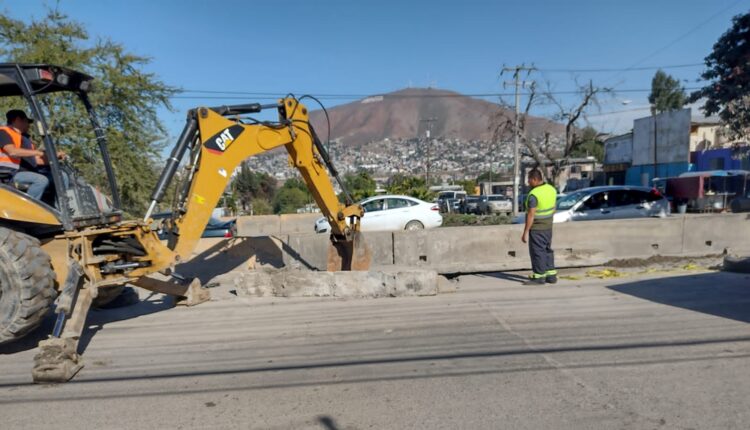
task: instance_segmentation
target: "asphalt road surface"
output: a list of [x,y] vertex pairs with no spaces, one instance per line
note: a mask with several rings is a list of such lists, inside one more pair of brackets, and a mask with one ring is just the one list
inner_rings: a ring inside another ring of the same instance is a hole
[[243,299],[220,293],[221,299],[192,308],[169,308],[158,295],[132,307],[92,313],[84,343],[86,368],[69,384],[39,386],[31,384],[30,371],[36,338],[0,349],[0,427],[4,429],[211,428],[266,429],[457,429],[504,428],[523,429],[748,429],[750,422],[750,279],[747,275],[696,272],[667,277],[635,276],[621,279],[568,281],[553,287],[520,286],[512,274],[461,276],[457,292],[434,297],[361,300],[303,299]]

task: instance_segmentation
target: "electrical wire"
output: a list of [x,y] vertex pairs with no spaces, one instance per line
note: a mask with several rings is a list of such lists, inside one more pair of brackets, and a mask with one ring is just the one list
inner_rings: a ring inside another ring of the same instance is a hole
[[665,45],[657,49],[634,63],[629,67],[612,77],[610,80],[611,81],[622,75],[623,72],[632,70],[638,65],[671,47],[711,21],[744,1],[745,0],[738,0],[717,12],[679,36]]
[[[480,98],[497,97],[505,97],[514,96],[516,93],[471,93],[467,94],[451,93],[446,94],[379,94],[371,95],[359,94],[317,95],[315,99],[319,102],[318,99],[351,100],[363,99],[373,97],[381,97],[389,99],[457,98],[468,97]],[[232,95],[220,96],[176,95],[170,97],[173,99],[217,99],[219,100],[228,99],[248,100],[247,96]],[[650,88],[639,88],[637,89],[627,89],[613,90],[617,93],[645,93],[653,90]],[[580,90],[567,90],[563,91],[557,91],[545,92],[545,94],[556,95],[571,95],[578,94]],[[259,97],[255,96],[254,99],[262,100],[269,99],[278,99],[278,97]],[[700,89],[702,87],[688,87],[683,89],[687,91]],[[518,94],[526,97],[531,94],[527,92]],[[227,94],[243,94],[234,92],[227,92]],[[309,99],[314,96],[308,95]]]
[[327,124],[327,130],[326,149],[329,150],[330,148],[331,126],[330,118],[327,110],[321,101],[317,98],[311,95],[304,95],[298,100],[302,100],[308,98],[313,100],[320,106],[324,113],[326,118]]
[[571,69],[561,68],[557,69],[553,68],[549,69],[542,68],[537,70],[541,72],[554,73],[588,73],[611,72],[631,72],[648,70],[669,69],[698,67],[704,65],[704,63],[692,63],[690,64],[671,65],[663,66],[646,66],[640,67],[618,68],[601,68],[579,69]]
[[[536,68],[537,71],[551,73],[585,73],[634,72],[648,70],[667,69],[686,68],[702,66],[705,63],[690,63],[688,64],[664,65],[657,65],[637,67],[633,66],[628,67],[610,68],[603,67],[601,68]],[[243,95],[253,96],[260,99],[278,99],[279,92],[236,91],[236,90],[229,91],[217,90],[189,89],[179,89],[180,94],[188,93],[203,94],[214,94],[218,95],[225,94],[236,96]],[[319,93],[316,97],[325,98],[335,98],[353,99],[365,97],[378,96],[378,94],[373,95],[352,93]],[[477,94],[472,96],[494,96],[498,94]],[[171,98],[195,98],[192,96],[174,96]],[[287,96],[294,96],[290,92]],[[442,97],[439,95],[434,95],[434,97]],[[646,60],[642,60],[637,64]]]

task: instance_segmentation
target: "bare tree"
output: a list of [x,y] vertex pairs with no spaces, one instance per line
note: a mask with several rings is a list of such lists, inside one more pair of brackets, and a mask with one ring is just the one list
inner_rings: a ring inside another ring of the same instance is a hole
[[[538,139],[534,139],[528,129],[527,119],[532,108],[539,103],[539,98],[535,85],[531,85],[525,106],[521,109],[518,125],[519,142],[527,148],[531,156],[538,165],[546,164],[547,159],[545,154],[537,143]],[[500,102],[501,107],[491,116],[490,125],[494,142],[503,142],[513,138],[516,131],[515,126],[515,114],[514,107],[501,97]]]
[[[518,123],[519,140],[537,166],[552,165],[549,174],[545,169],[541,169],[548,182],[558,185],[559,176],[564,168],[569,162],[571,155],[584,141],[581,137],[579,122],[584,119],[588,109],[599,106],[598,96],[612,92],[609,88],[595,87],[591,81],[587,84],[578,86],[574,103],[568,105],[555,95],[551,85],[547,83],[545,91],[540,93],[534,84],[530,87],[526,103],[521,111]],[[515,112],[506,100],[500,99],[501,108],[491,117],[490,127],[493,133],[493,139],[497,142],[512,138],[515,131]],[[550,119],[564,126],[564,133],[560,133],[551,127],[544,126],[532,128],[529,120],[532,107],[551,106],[556,110]]]

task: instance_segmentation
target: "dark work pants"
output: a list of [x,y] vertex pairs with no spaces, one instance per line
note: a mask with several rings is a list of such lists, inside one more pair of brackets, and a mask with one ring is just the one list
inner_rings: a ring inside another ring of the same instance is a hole
[[528,243],[532,266],[533,274],[535,278],[550,276],[556,274],[554,263],[554,253],[551,247],[552,239],[552,229],[547,230],[530,230]]

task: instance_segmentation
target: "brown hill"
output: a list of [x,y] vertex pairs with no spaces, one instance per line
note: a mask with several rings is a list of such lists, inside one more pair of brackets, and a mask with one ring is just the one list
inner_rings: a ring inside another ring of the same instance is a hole
[[[436,118],[432,126],[432,136],[465,140],[490,140],[492,134],[490,130],[490,118],[503,108],[497,104],[463,95],[447,90],[410,88],[364,99],[328,109],[331,122],[331,140],[338,139],[343,143],[351,145],[360,145],[368,142],[388,139],[406,139],[424,136],[427,124],[419,119]],[[533,135],[547,130],[554,134],[560,133],[563,129],[562,125],[543,118],[531,117],[528,122],[529,130]],[[311,112],[312,122],[321,138],[325,139],[326,129],[325,116],[321,110]],[[505,110],[511,117],[513,113]]]

